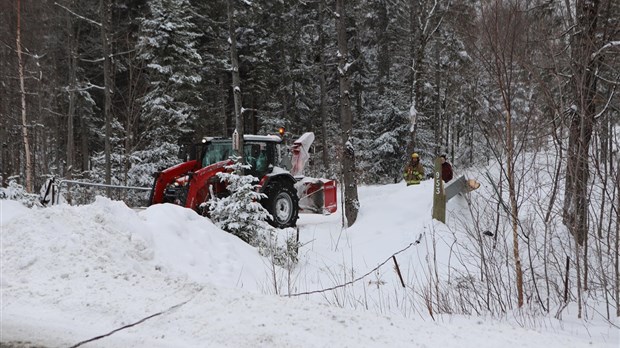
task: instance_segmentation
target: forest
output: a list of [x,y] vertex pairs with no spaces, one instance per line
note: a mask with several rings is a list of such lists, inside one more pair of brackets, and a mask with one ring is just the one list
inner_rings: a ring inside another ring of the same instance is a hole
[[[402,181],[402,170],[412,152],[417,152],[428,169],[437,155],[446,153],[457,171],[497,164],[497,210],[489,216],[506,215],[512,235],[517,303],[520,308],[530,294],[538,293],[540,308],[548,310],[536,287],[537,274],[523,272],[518,245],[529,230],[561,224],[574,241],[571,252],[578,276],[577,291],[600,287],[610,308],[620,315],[618,251],[620,208],[619,150],[620,144],[620,2],[613,0],[290,0],[0,0],[0,175],[3,187],[15,180],[32,194],[51,176],[100,183],[146,187],[153,184],[152,174],[179,162],[180,148],[205,136],[230,136],[236,128],[246,134],[275,134],[281,126],[291,138],[312,130],[316,135],[309,168],[313,174],[340,179],[347,198],[347,219],[354,224],[356,185],[384,184]],[[547,157],[545,197],[534,224],[523,213],[525,188],[535,184],[524,179],[535,158]],[[580,257],[587,262],[589,246],[597,245],[600,265],[580,264]]]

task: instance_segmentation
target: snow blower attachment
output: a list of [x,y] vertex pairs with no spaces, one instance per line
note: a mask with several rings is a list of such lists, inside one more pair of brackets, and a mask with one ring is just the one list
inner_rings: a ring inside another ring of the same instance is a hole
[[297,180],[296,188],[300,198],[299,205],[302,212],[325,214],[330,214],[335,212],[337,208],[337,203],[336,182],[333,180],[304,177],[303,171],[309,158],[309,151],[314,139],[314,133],[308,132],[302,135],[299,139],[295,141],[292,147],[292,166],[291,173]]
[[[259,178],[259,190],[268,196],[260,202],[274,218],[269,223],[280,228],[295,226],[299,212],[329,214],[334,213],[337,209],[336,181],[332,180],[304,177],[303,171],[309,158],[309,150],[315,135],[309,132],[303,134],[293,145],[290,151],[293,156],[286,157],[286,149],[280,136],[270,135],[244,135],[244,158],[251,167],[245,174]],[[226,166],[232,164],[230,157],[233,153],[232,139],[206,137],[202,143],[193,145],[188,161],[174,166],[156,174],[150,200],[150,204],[173,203],[195,210],[204,216],[209,211],[205,207],[211,196],[221,197],[229,194],[226,182],[221,182],[216,174],[227,170]],[[290,165],[291,171],[286,170]]]
[[302,212],[322,214],[328,215],[337,211],[337,189],[335,180],[308,178],[304,178],[296,184],[297,191],[301,193],[299,203],[300,211]]

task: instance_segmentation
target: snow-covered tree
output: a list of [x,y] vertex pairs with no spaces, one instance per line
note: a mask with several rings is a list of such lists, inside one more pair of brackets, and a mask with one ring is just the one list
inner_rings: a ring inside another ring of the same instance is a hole
[[239,157],[233,156],[234,163],[226,168],[233,172],[224,172],[216,174],[220,180],[227,182],[227,188],[230,193],[229,196],[221,198],[213,197],[209,203],[209,214],[213,222],[219,227],[237,236],[252,245],[259,231],[270,228],[266,221],[270,215],[264,207],[260,204],[260,200],[266,197],[266,195],[256,191],[258,178],[250,175],[242,175],[243,170],[250,169],[250,165],[245,165],[240,162]]
[[250,165],[245,165],[240,162],[240,157],[232,156],[234,163],[226,168],[232,171],[217,174],[220,180],[227,182],[227,188],[231,195],[222,198],[214,197],[208,202],[210,219],[220,228],[237,236],[249,244],[257,248],[260,254],[269,258],[276,265],[291,268],[297,261],[297,252],[299,245],[293,236],[294,229],[278,230],[268,224],[267,219],[271,217],[267,210],[260,203],[261,199],[266,198],[265,194],[258,192],[256,183],[259,179],[250,175],[241,175],[244,170],[250,169]]
[[29,207],[36,206],[41,206],[39,199],[39,195],[30,193],[26,190],[24,186],[19,184],[13,179],[11,179],[8,184],[7,188],[0,186],[0,199],[5,199],[18,201]]
[[197,73],[201,71],[202,59],[196,48],[197,39],[201,35],[192,20],[193,15],[192,6],[188,0],[155,0],[149,2],[150,14],[141,20],[141,33],[137,47],[140,52],[139,58],[145,62],[148,72],[149,90],[142,100],[141,133],[142,150],[134,153],[132,157],[134,166],[129,175],[138,178],[137,184],[146,184],[140,180],[144,176],[138,175],[147,169],[167,167],[178,162],[176,158],[178,151],[178,143],[192,132],[192,127],[200,100],[200,90],[197,86],[203,78]]

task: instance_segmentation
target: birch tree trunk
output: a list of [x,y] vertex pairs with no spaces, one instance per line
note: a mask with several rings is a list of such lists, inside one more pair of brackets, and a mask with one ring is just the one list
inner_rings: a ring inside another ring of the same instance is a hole
[[524,303],[523,290],[523,274],[520,256],[518,235],[519,227],[519,212],[517,199],[514,163],[515,159],[514,144],[512,129],[512,119],[511,110],[507,107],[506,114],[506,131],[507,153],[507,175],[509,190],[509,194],[511,214],[511,219],[513,235],[513,254],[515,262],[516,282],[517,288],[518,306],[522,307]]
[[421,37],[422,34],[415,24],[419,18],[419,6],[412,1],[410,13],[410,36],[411,34],[410,45],[411,64],[412,71],[410,100],[411,106],[410,117],[412,121],[410,132],[410,138],[407,147],[407,153],[410,154],[414,152],[416,148],[416,138],[418,123],[421,107],[421,92],[420,94],[421,85],[422,61],[424,57],[424,46]]
[[21,43],[21,0],[17,0],[17,20],[16,43],[16,47],[18,59],[18,70],[20,86],[21,100],[21,110],[22,132],[22,136],[24,145],[25,163],[25,178],[26,176],[25,187],[27,192],[31,193],[33,192],[32,173],[32,162],[29,141],[27,116],[26,107],[26,96],[24,80],[24,72]]
[[[407,146],[407,152],[410,154],[416,150],[416,140],[418,125],[425,108],[422,92],[422,86],[427,80],[424,61],[426,47],[434,33],[439,29],[443,19],[443,15],[439,10],[439,1],[430,1],[412,0],[410,4],[409,21],[410,19],[410,34],[409,49],[411,60],[411,67],[412,71],[410,83],[411,89],[410,99],[411,107],[410,116],[411,120],[410,137]],[[413,110],[417,113],[415,117],[411,116]]]
[[235,126],[239,136],[239,149],[237,155],[241,157],[241,162],[244,163],[243,155],[244,141],[243,137],[244,133],[244,121],[242,111],[240,81],[238,59],[236,47],[236,39],[235,30],[233,24],[234,9],[233,6],[233,0],[228,0],[228,5],[227,9],[228,13],[228,18],[229,38],[231,47],[230,50],[232,69],[232,83],[234,100],[235,116]]
[[336,7],[339,59],[339,63],[338,67],[340,86],[340,103],[342,135],[343,156],[342,163],[343,185],[344,192],[346,225],[351,227],[356,221],[359,209],[359,204],[356,181],[355,180],[355,155],[353,145],[351,141],[352,131],[352,117],[350,101],[348,65],[348,54],[346,28],[346,18],[344,0],[336,0]]

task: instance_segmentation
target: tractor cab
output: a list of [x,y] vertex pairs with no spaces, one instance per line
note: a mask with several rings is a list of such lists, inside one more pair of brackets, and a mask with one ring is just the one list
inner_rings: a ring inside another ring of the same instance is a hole
[[[260,179],[272,171],[275,166],[280,167],[287,168],[290,161],[285,160],[281,150],[281,144],[282,140],[277,136],[269,136],[247,135],[244,138],[244,151],[243,155],[246,163],[252,167],[245,172]],[[233,154],[232,139],[206,137],[203,141],[198,152],[202,168],[228,159]]]

